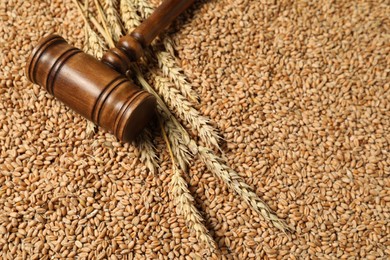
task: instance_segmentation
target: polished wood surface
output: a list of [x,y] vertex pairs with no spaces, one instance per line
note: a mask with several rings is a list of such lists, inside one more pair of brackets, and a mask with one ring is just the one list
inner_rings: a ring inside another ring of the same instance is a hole
[[153,13],[153,14],[134,30],[131,34],[143,47],[148,46],[167,26],[191,5],[193,4],[194,0],[169,0],[163,2]]
[[27,63],[26,70],[26,75],[30,81],[44,87],[51,94],[80,114],[113,134],[119,139],[125,142],[132,141],[155,114],[156,100],[152,95],[133,84],[124,76],[131,64],[142,56],[144,48],[170,23],[181,13],[192,4],[195,0],[167,0],[162,3],[153,14],[129,35],[122,37],[114,48],[104,55],[101,61],[68,44],[61,36],[51,35],[41,40],[34,49]]
[[56,35],[50,35],[40,41],[34,50],[27,64],[26,70],[26,74],[30,81],[46,88],[47,91],[71,108],[83,116],[112,133],[119,139],[126,142],[133,140],[136,135],[141,131],[154,114],[156,103],[154,96],[140,89],[135,85],[130,83],[128,79],[116,71],[108,67],[93,57],[70,45],[61,37]]

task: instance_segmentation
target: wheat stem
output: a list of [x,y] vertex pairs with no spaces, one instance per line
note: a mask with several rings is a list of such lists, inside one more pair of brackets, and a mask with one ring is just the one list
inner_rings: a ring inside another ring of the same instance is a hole
[[73,1],[82,17],[86,25],[87,23],[89,26],[89,23],[87,17],[87,9],[83,10],[78,1],[79,0],[73,0]]
[[[88,17],[91,23],[95,26],[99,33],[101,33],[105,39],[107,43],[110,43],[110,39],[106,34],[104,30],[100,24],[98,23],[94,17],[90,17],[88,13],[87,9],[83,9],[83,8],[78,1],[79,0],[73,0],[74,3],[77,7],[82,17],[85,22],[86,27],[87,43],[90,42],[91,46],[95,46],[88,52],[89,47],[86,49],[86,53],[87,52],[97,57],[97,58],[101,58],[101,57],[106,49],[106,45],[104,42],[91,27],[88,21]],[[98,50],[100,45],[101,50]]]

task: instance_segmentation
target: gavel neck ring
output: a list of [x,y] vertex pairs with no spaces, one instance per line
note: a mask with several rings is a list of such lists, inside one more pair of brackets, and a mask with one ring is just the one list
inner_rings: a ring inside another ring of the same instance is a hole
[[135,62],[142,56],[144,52],[142,44],[137,40],[137,38],[131,35],[126,35],[120,39],[116,47],[111,49],[104,54],[101,61],[115,70],[124,75],[130,68],[131,62]]

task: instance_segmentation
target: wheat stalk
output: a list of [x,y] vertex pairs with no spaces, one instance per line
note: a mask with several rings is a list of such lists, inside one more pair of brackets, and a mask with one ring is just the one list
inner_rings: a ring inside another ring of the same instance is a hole
[[136,7],[131,0],[120,0],[120,7],[121,17],[124,24],[126,30],[129,32],[133,31],[136,27],[140,25],[142,18],[138,15],[136,11]]
[[175,108],[180,118],[186,121],[190,124],[192,128],[197,130],[198,133],[201,140],[209,146],[213,146],[219,148],[218,141],[219,137],[213,127],[209,126],[209,119],[201,115],[197,110],[193,108],[192,104],[186,100],[184,96],[180,94],[180,92],[172,86],[172,83],[168,79],[152,73],[155,83],[155,87],[159,94],[163,97],[164,101],[172,107]]
[[[103,10],[99,1],[98,0],[94,0],[95,6],[98,12],[98,15],[103,26],[103,30],[101,32],[102,34],[105,38],[107,42],[107,43],[111,48],[115,46],[115,44],[110,31],[112,30],[108,27],[107,19],[105,14]],[[98,23],[97,27],[101,27],[100,23],[99,25]]]
[[284,232],[290,229],[284,222],[280,220],[277,216],[273,214],[269,208],[251,189],[237,173],[226,165],[223,160],[214,154],[213,151],[208,148],[199,146],[198,149],[200,158],[210,171],[218,177],[228,185],[228,187],[235,191],[245,202],[252,206],[253,209],[260,214],[267,220],[271,222],[274,226]]
[[117,10],[117,4],[118,6],[117,0],[105,0],[105,6],[107,23],[110,30],[111,35],[115,43],[116,42],[117,42],[122,35],[122,28]]
[[160,120],[160,124],[163,137],[167,145],[168,149],[172,162],[172,175],[170,185],[170,190],[177,208],[177,213],[183,216],[189,228],[195,232],[197,239],[209,247],[213,250],[215,250],[216,246],[214,241],[210,235],[207,228],[203,224],[203,219],[196,207],[194,205],[194,199],[188,189],[188,185],[184,179],[181,175],[181,171],[177,168],[173,153],[166,133]]

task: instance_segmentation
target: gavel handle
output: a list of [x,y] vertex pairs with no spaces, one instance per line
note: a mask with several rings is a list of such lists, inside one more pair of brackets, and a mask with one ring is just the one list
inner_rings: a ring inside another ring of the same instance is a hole
[[150,45],[153,40],[175,19],[190,6],[193,4],[194,0],[165,0],[158,8],[129,35],[124,36],[120,38],[115,48],[111,49],[103,55],[102,62],[108,65],[124,75],[129,68],[130,63],[139,59],[143,54],[145,48]]
[[140,25],[130,34],[137,39],[142,45],[144,47],[148,46],[157,36],[183,12],[195,1],[193,0],[166,0]]

